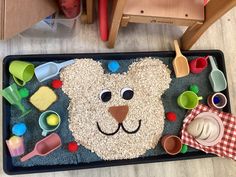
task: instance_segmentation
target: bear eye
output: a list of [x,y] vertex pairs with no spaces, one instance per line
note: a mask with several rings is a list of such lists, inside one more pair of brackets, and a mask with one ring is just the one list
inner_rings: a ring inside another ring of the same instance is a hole
[[121,91],[121,97],[126,100],[128,100],[132,99],[132,98],[134,94],[133,90],[130,88],[123,88]]
[[102,90],[99,96],[100,99],[104,102],[108,102],[111,98],[111,91],[110,91],[106,89]]

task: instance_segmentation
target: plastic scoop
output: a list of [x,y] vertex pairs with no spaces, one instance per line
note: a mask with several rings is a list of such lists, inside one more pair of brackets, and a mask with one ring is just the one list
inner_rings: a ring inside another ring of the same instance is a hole
[[2,90],[0,90],[0,95],[2,95],[10,104],[15,106],[19,109],[21,110],[22,114],[20,117],[20,118],[26,115],[30,112],[32,111],[30,110],[26,110],[24,106],[23,106],[21,102],[22,98],[17,88],[17,86],[14,82],[14,84],[12,84],[6,88]]
[[177,78],[182,77],[189,75],[190,70],[187,58],[184,56],[182,54],[179,47],[178,42],[177,40],[174,40],[174,43],[176,54],[175,60],[174,58],[172,65],[173,64],[174,71]]
[[227,87],[227,82],[225,77],[223,73],[223,72],[218,69],[214,60],[212,56],[209,56],[210,61],[212,68],[212,70],[209,76],[209,79],[214,92],[219,92],[225,90]]
[[65,67],[74,63],[76,61],[72,60],[71,60],[61,63],[48,62],[44,64],[40,65],[35,68],[35,75],[40,83],[41,82],[42,82],[49,79],[54,77],[59,74],[60,70]]
[[61,139],[58,134],[54,133],[53,133],[36,143],[34,150],[21,158],[21,162],[24,162],[37,155],[41,156],[45,156],[52,152],[61,146]]

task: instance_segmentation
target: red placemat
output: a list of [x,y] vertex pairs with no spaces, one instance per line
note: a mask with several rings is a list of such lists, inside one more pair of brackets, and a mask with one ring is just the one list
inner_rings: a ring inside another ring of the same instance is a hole
[[[212,153],[217,155],[221,157],[228,157],[232,159],[236,160],[236,116],[232,115],[232,114],[219,111],[215,109],[210,108],[207,106],[201,104],[196,107],[196,108],[192,110],[184,120],[183,123],[183,127],[181,133],[181,137],[182,143],[194,148],[201,150],[207,153]],[[219,116],[223,123],[224,127],[224,134],[222,139],[220,142],[213,146],[205,146],[201,144],[200,144],[187,132],[187,128],[191,121],[193,121],[196,116],[203,112],[210,112],[215,113]]]

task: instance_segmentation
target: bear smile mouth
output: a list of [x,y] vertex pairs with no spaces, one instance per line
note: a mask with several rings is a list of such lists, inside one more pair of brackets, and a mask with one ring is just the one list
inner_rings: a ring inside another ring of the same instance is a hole
[[126,130],[123,124],[124,123],[119,123],[117,128],[114,132],[110,133],[107,133],[103,131],[100,127],[98,121],[97,123],[97,127],[100,132],[105,135],[110,136],[115,135],[120,129],[122,126],[123,131],[127,133],[128,134],[133,134],[138,132],[141,126],[141,120],[139,120],[139,124],[137,128],[135,130],[131,131]]

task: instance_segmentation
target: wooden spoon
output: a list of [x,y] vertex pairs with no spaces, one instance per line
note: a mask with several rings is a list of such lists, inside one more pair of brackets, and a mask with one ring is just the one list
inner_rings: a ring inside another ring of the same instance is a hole
[[190,70],[189,68],[188,61],[185,56],[183,56],[181,52],[179,47],[178,42],[177,40],[174,40],[174,45],[176,53],[176,55],[175,59],[174,59],[172,64],[173,64],[174,71],[177,78],[182,77],[189,75]]

